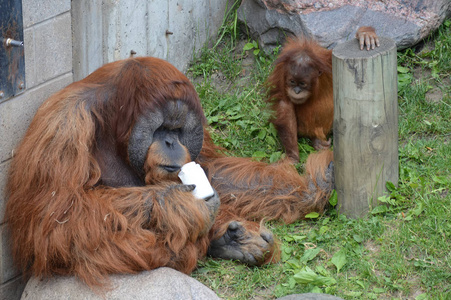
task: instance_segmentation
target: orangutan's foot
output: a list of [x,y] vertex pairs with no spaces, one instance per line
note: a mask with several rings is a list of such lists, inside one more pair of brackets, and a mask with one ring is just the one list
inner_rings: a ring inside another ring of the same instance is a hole
[[258,232],[250,231],[243,226],[241,222],[233,221],[229,223],[228,228],[224,235],[218,239],[211,241],[210,247],[208,251],[208,255],[218,258],[227,259],[238,260],[252,266],[257,266],[265,263],[270,255],[274,252],[275,244],[273,236],[271,232],[265,230],[261,230]]
[[327,140],[323,140],[315,138],[313,141],[313,146],[315,149],[316,150],[326,150],[330,148],[331,144],[331,140],[330,138],[326,141]]

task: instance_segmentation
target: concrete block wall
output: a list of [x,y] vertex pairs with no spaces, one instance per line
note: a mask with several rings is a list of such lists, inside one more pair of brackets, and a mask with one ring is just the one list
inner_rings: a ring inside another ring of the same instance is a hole
[[[222,24],[225,10],[231,7],[235,0],[155,0],[137,1],[115,0],[22,0],[25,55],[25,74],[26,88],[23,93],[0,103],[0,300],[6,299],[11,300],[19,299],[26,283],[20,273],[13,266],[4,219],[6,178],[14,148],[19,144],[37,109],[50,95],[71,83],[84,77],[105,63],[128,57],[131,50],[136,51],[138,56],[155,56],[167,60],[184,72],[190,61],[206,42],[215,40],[216,33]],[[166,34],[166,30],[170,31],[174,34]]]
[[40,104],[53,93],[72,82],[73,78],[72,71],[72,49],[71,26],[71,0],[48,0],[44,1],[22,0],[25,56],[25,73],[26,89],[23,93],[4,102],[0,103],[0,218],[1,225],[0,246],[0,299],[19,299],[25,284],[22,275],[13,267],[4,221],[5,187],[7,172],[14,149],[20,141]]
[[218,30],[223,22],[225,11],[231,8],[236,0],[169,0],[127,1],[108,0],[102,1],[78,0],[72,2],[74,47],[74,80],[80,80],[105,63],[129,57],[132,50],[136,52],[136,56],[154,56],[167,60],[182,72],[186,71],[188,64],[200,50],[207,40],[214,42]]

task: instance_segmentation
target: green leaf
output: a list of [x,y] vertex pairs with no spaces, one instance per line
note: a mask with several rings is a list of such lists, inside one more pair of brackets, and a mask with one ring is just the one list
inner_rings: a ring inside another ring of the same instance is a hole
[[354,240],[358,243],[362,243],[363,239],[360,235],[355,234],[353,237]]
[[439,73],[439,72],[436,66],[434,66],[432,70],[431,75],[433,78],[438,79],[440,78]]
[[415,300],[424,300],[428,299],[427,293],[422,293],[424,294],[421,294],[415,297]]
[[266,153],[262,151],[257,151],[253,153],[252,156],[254,158],[261,158],[259,159],[266,157]]
[[385,203],[390,203],[390,197],[385,195],[383,196],[378,197],[378,201]]
[[294,238],[292,236],[286,235],[283,237],[285,241],[290,242],[294,241]]
[[411,221],[413,219],[412,216],[408,215],[410,216],[407,216],[403,219],[406,221]]
[[335,279],[331,277],[327,277],[316,274],[313,270],[308,267],[304,267],[300,272],[296,273],[293,277],[297,283],[302,284],[311,284],[315,286],[328,286],[336,284],[336,280]]
[[448,178],[445,176],[435,176],[432,178],[434,182],[444,185],[447,185],[451,183],[449,178]]
[[320,235],[322,235],[328,231],[329,227],[327,226],[321,226],[319,232]]
[[271,122],[269,125],[269,129],[270,133],[274,136],[277,136],[278,135],[277,130],[273,124]]
[[357,280],[356,283],[364,289],[365,287],[364,282],[359,280]]
[[274,146],[276,144],[276,140],[271,136],[269,136],[267,135],[265,139],[265,142],[269,145]]
[[313,289],[309,292],[312,293],[322,294],[322,290],[318,287],[317,286],[313,287]]
[[252,43],[246,43],[243,48],[244,51],[250,50],[254,48],[254,44]]
[[331,205],[331,206],[335,207],[338,202],[337,195],[337,193],[335,189],[334,189],[331,194],[330,199],[329,197],[329,202]]
[[401,89],[407,86],[411,83],[413,77],[412,74],[407,73],[407,74],[400,73],[399,75],[398,73],[398,85],[400,89]]
[[292,236],[294,241],[297,242],[299,242],[307,238],[307,236],[304,236],[294,235]]
[[290,242],[294,242],[292,241],[299,242],[305,239],[306,237],[307,239],[307,236],[291,235],[285,235],[284,238],[285,241]]
[[270,163],[273,163],[279,161],[281,157],[282,153],[279,151],[275,152],[273,152],[270,156]]
[[396,190],[396,187],[392,182],[388,181],[386,183],[386,187],[388,191],[392,192]]
[[423,204],[424,203],[420,202],[416,205],[418,206],[412,211],[415,216],[419,216],[423,211],[424,209]]
[[373,291],[374,293],[379,294],[384,293],[386,290],[383,288],[374,288]]
[[329,273],[323,266],[319,265],[320,266],[317,266],[315,270],[317,270],[315,271],[321,275],[328,277],[330,275]]
[[289,288],[291,289],[295,288],[296,284],[296,280],[292,277],[290,277],[289,280]]
[[296,281],[298,283],[304,284],[308,284],[313,283],[316,279],[317,281],[318,276],[315,272],[308,267],[304,267],[303,270],[295,274],[293,277]]
[[319,213],[315,212],[312,212],[310,213],[306,215],[305,214],[305,218],[307,218],[314,219],[319,217]]
[[212,116],[208,118],[210,124],[213,123],[214,123],[218,122],[219,118],[218,116]]
[[282,252],[281,250],[282,260],[284,261],[288,260],[291,256],[294,250],[293,251],[293,247],[287,246],[282,246]]
[[398,66],[397,69],[398,72],[404,74],[409,73],[410,69],[406,68],[407,67]]
[[266,135],[266,132],[263,128],[259,133],[257,137],[261,140],[262,140],[264,139]]
[[312,249],[307,249],[304,253],[300,260],[301,262],[305,263],[313,259],[318,255],[321,250],[321,248],[310,248]]
[[337,269],[337,274],[343,266],[347,263],[346,250],[344,249],[340,249],[339,251],[335,253],[331,260],[331,262],[335,265]]
[[383,205],[380,205],[376,207],[370,212],[373,214],[381,214],[387,212],[387,207]]
[[227,118],[230,120],[236,120],[244,118],[245,116],[242,114],[232,113],[234,114],[232,114]]
[[405,83],[409,83],[412,77],[411,74],[399,74],[398,77],[398,81],[405,84]]

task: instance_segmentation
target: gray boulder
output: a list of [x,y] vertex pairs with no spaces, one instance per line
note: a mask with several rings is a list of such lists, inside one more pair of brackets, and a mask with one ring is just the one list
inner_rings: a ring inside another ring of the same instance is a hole
[[120,300],[143,299],[180,300],[190,299],[195,300],[210,300],[219,299],[214,292],[193,278],[186,275],[173,269],[167,268],[160,268],[150,271],[144,272],[134,275],[114,275],[110,276],[111,282],[111,288],[104,293],[105,294],[93,291],[83,283],[74,277],[66,277],[58,276],[48,279],[40,280],[36,278],[31,278],[27,284],[21,298],[22,300],[61,299],[69,299],[74,300],[78,299],[91,300],[115,299]]
[[267,53],[271,52],[274,47],[282,43],[287,35],[314,37],[323,47],[332,48],[338,43],[354,38],[356,30],[361,26],[374,26],[378,35],[392,38],[396,43],[398,49],[409,47],[419,42],[440,26],[447,17],[451,16],[451,0],[414,0],[410,1],[398,0],[376,1],[350,0],[338,0],[332,1],[320,0],[316,1],[306,0],[243,0],[238,10],[238,19],[247,26],[252,37],[259,42],[260,47]]
[[311,293],[308,293],[304,294],[294,294],[285,296],[277,299],[278,300],[342,300],[344,299],[335,296],[324,294]]

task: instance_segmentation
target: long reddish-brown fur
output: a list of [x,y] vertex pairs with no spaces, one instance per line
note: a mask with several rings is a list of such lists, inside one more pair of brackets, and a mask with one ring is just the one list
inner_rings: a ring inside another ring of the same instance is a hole
[[[333,111],[334,107],[333,99],[332,64],[332,50],[323,48],[313,39],[292,37],[287,39],[280,54],[276,60],[274,68],[266,83],[268,88],[268,101],[274,114],[272,121],[278,132],[279,137],[289,158],[296,162],[299,161],[298,136],[310,138],[313,142],[313,146],[318,150],[330,148],[330,140],[326,139],[332,129],[333,121]],[[290,99],[288,80],[294,71],[308,85],[302,89],[310,93],[305,102],[299,103]],[[367,51],[380,45],[374,27],[362,27],[357,30],[356,37],[359,41],[361,50],[366,43]]]
[[[313,211],[322,211],[326,205],[329,190],[318,187],[317,180],[324,177],[324,173],[332,159],[330,151],[311,156],[306,164],[306,176],[300,176],[293,167],[284,163],[271,165],[240,158],[228,158],[220,153],[220,148],[214,145],[205,129],[203,150],[197,159],[207,172],[222,201],[216,223],[212,225],[211,214],[204,200],[197,199],[189,192],[167,188],[179,179],[171,178],[164,179],[148,171],[145,186],[109,187],[101,184],[102,169],[99,163],[103,156],[95,136],[112,136],[117,156],[127,158],[127,147],[133,125],[139,116],[148,109],[161,107],[169,99],[178,99],[187,102],[205,124],[205,120],[197,94],[188,79],[169,63],[155,58],[132,58],[107,64],[83,80],[74,83],[52,96],[39,108],[22,141],[15,151],[10,169],[7,187],[8,199],[5,216],[11,235],[11,246],[14,260],[25,273],[44,278],[53,274],[75,275],[91,286],[104,285],[107,273],[134,273],[167,265],[188,274],[195,268],[197,260],[205,256],[211,240],[223,234],[231,221],[242,221],[251,238],[260,236],[263,230],[258,221],[264,219],[280,219],[290,223]],[[149,150],[145,167],[149,171],[159,156]],[[266,262],[277,257],[275,245],[265,257]],[[114,176],[123,176],[119,171]]]
[[[323,151],[310,155],[305,164],[305,176],[300,176],[292,163],[287,160],[283,160],[277,163],[271,164],[251,160],[247,158],[229,157],[224,155],[224,149],[213,144],[209,135],[206,130],[202,151],[199,157],[199,161],[207,173],[210,181],[221,197],[221,206],[215,222],[211,230],[211,239],[215,240],[224,234],[231,220],[237,220],[243,222],[250,231],[256,232],[257,236],[266,231],[260,221],[280,220],[288,224],[304,218],[309,212],[317,212],[322,213],[327,205],[333,183],[327,181],[331,179],[331,173],[328,177],[325,173],[333,160],[333,153],[329,151]],[[278,243],[276,242],[273,249],[264,257],[264,262],[277,261],[279,257],[278,248]],[[249,221],[260,222],[259,226]],[[325,181],[329,186],[324,188]]]
[[[332,51],[322,47],[313,40],[305,39],[292,38],[287,40],[281,53],[275,62],[275,66],[273,71],[268,79],[267,84],[269,88],[268,93],[268,98],[271,104],[271,108],[275,113],[272,121],[278,131],[279,137],[286,150],[288,156],[296,161],[299,161],[298,144],[297,145],[298,135],[327,142],[327,136],[331,131],[333,120],[333,102],[332,79]],[[311,90],[311,94],[306,102],[299,104],[294,104],[290,99],[287,93],[286,82],[289,68],[293,58],[295,58],[300,55],[309,57],[313,66],[317,70],[322,74],[313,83]]]
[[[108,64],[83,80],[72,84],[48,99],[38,110],[21,144],[16,150],[11,164],[8,185],[7,221],[12,235],[11,245],[15,262],[24,270],[38,276],[47,276],[53,274],[76,274],[89,285],[99,285],[107,273],[132,273],[161,266],[170,266],[186,273],[193,271],[199,258],[205,255],[208,245],[209,214],[204,202],[173,190],[171,205],[161,210],[156,195],[164,190],[164,184],[141,187],[112,188],[97,185],[101,172],[94,154],[96,150],[95,131],[104,128],[111,128],[117,141],[119,151],[125,151],[132,124],[139,113],[149,107],[162,105],[166,99],[184,99],[203,117],[199,99],[188,79],[168,63],[155,59],[135,59]],[[132,72],[140,72],[141,80],[135,82]],[[152,205],[152,216],[149,222],[148,207]]]
[[270,165],[245,158],[229,157],[218,157],[202,164],[208,172],[212,184],[221,196],[221,203],[227,204],[239,216],[251,220],[259,220],[263,219],[270,220],[278,219],[288,223],[301,219],[308,213],[313,211],[322,212],[325,207],[325,202],[330,191],[324,191],[320,189],[310,195],[308,191],[309,179],[315,184],[318,176],[324,177],[324,171],[332,160],[332,151],[326,151],[310,155],[306,163],[306,176],[299,176],[294,166],[286,160]]

